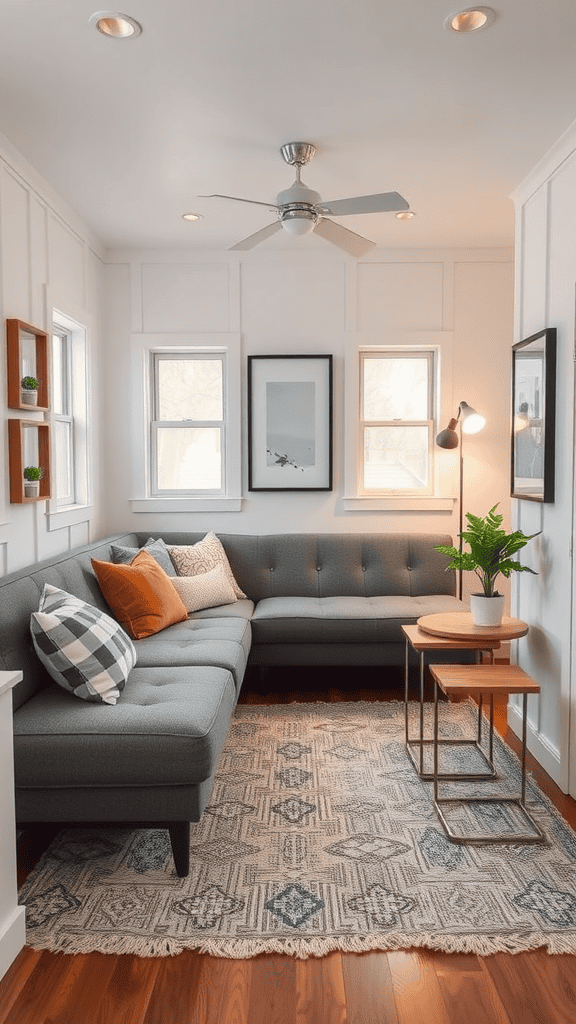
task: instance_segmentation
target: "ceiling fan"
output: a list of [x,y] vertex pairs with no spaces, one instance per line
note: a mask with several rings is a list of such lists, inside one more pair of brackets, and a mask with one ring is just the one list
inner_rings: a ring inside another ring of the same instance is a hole
[[296,167],[296,179],[290,188],[279,193],[275,204],[217,194],[201,198],[222,198],[266,206],[277,213],[278,220],[232,246],[230,250],[249,250],[282,229],[293,235],[303,235],[315,232],[353,256],[362,256],[375,247],[375,243],[329,219],[327,215],[339,216],[368,213],[395,212],[409,209],[409,203],[396,191],[327,202],[322,201],[319,193],[307,187],[301,180],[301,168],[313,158],[316,152],[314,144],[293,141],[282,146],[280,152],[287,163]]

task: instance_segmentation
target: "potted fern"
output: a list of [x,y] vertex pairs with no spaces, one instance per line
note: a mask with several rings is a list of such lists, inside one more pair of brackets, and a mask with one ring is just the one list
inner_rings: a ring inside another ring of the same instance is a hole
[[452,546],[438,545],[433,549],[451,558],[446,570],[474,571],[482,583],[482,593],[471,595],[471,611],[473,623],[480,626],[496,626],[501,624],[504,607],[504,597],[495,588],[495,582],[500,574],[508,578],[512,572],[526,572],[537,574],[534,570],[517,562],[511,557],[527,544],[536,534],[527,536],[521,530],[508,534],[501,527],[503,516],[496,514],[497,504],[482,519],[470,513],[466,514],[469,526],[461,535],[462,539],[469,547],[470,551],[462,551]]
[[41,467],[29,466],[24,469],[23,474],[25,482],[24,487],[24,496],[31,498],[39,496],[40,480],[43,478],[44,472]]
[[21,398],[23,404],[32,405],[37,405],[39,382],[35,377],[29,375],[22,377],[21,384]]

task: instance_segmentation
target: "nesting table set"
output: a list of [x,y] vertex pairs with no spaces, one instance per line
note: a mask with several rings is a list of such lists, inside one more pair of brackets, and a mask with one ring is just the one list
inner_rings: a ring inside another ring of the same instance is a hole
[[[528,693],[540,693],[540,686],[517,665],[494,664],[494,651],[499,649],[501,642],[526,636],[529,626],[520,619],[504,617],[499,627],[474,626],[470,613],[457,612],[427,615],[420,618],[415,625],[402,625],[406,643],[405,672],[405,743],[407,752],[420,778],[433,782],[433,804],[447,836],[452,842],[469,844],[542,842],[546,836],[526,807],[526,742]],[[440,782],[466,782],[495,779],[496,771],[493,759],[494,694],[507,695],[521,692],[523,700],[521,791],[519,796],[496,795],[484,796],[440,796]],[[451,827],[443,811],[445,804],[509,804],[518,808],[531,831],[484,835],[467,835],[456,833]],[[479,698],[476,734],[473,738],[440,738],[439,733],[439,688],[448,696],[470,696]],[[432,738],[424,737],[424,673],[426,652],[476,650],[476,664],[430,664],[429,668],[434,684],[434,721]],[[439,771],[439,749],[451,745],[472,747],[485,764],[482,770]],[[420,655],[419,734],[411,737],[409,733],[408,693],[409,689],[409,647]],[[486,695],[490,697],[488,740],[487,753],[482,742],[483,699]],[[432,770],[425,766],[424,752],[427,747],[432,749]],[[490,652],[490,664],[480,664],[482,651]]]

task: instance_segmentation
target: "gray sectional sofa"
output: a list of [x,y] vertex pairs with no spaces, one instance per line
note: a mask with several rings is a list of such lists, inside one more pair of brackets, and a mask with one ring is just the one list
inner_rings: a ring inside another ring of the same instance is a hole
[[13,689],[16,810],[17,822],[127,822],[169,829],[177,874],[188,873],[189,822],[199,820],[210,793],[212,780],[248,662],[255,665],[402,665],[405,651],[400,626],[428,613],[464,608],[454,595],[455,574],[445,571],[446,559],[433,550],[434,545],[452,543],[447,535],[220,535],[235,577],[248,599],[200,611],[154,635],[135,642],[139,658],[116,705],[86,704],[52,682],[34,652],[29,631],[30,613],[37,610],[44,583],[50,583],[108,612],[91,565],[91,558],[111,562],[111,544],[142,547],[150,536],[162,536],[167,544],[195,544],[205,533],[151,533],[120,534],[0,579],[0,668],[22,670],[25,678]]

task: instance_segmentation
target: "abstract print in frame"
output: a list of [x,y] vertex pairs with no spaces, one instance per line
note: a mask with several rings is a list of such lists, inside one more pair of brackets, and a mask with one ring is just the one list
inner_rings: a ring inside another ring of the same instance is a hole
[[332,490],[332,355],[285,355],[281,356],[248,356],[248,405],[249,489],[254,491],[297,490]]

